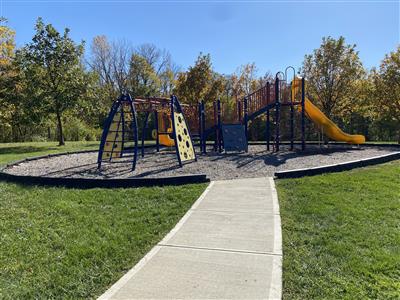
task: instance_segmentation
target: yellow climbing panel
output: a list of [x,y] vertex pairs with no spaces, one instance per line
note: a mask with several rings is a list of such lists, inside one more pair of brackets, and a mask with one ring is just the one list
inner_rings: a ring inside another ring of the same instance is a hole
[[192,160],[196,159],[195,158],[195,153],[191,138],[189,133],[188,128],[183,115],[182,113],[176,112],[174,110],[174,123],[176,132],[175,133],[178,146],[179,154],[182,162]]

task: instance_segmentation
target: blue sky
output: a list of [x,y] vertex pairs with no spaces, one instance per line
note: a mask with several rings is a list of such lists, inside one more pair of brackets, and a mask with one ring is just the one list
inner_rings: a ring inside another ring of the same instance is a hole
[[215,71],[227,74],[235,71],[238,66],[250,62],[255,62],[261,74],[269,70],[275,72],[289,65],[300,67],[304,56],[320,45],[323,36],[344,36],[348,43],[356,44],[365,67],[377,66],[386,53],[393,51],[400,42],[400,12],[399,1],[343,1],[339,0],[329,1],[211,1],[133,1],[126,0],[110,1],[72,0],[68,1],[0,0],[2,15],[9,19],[9,24],[17,33],[17,45],[21,46],[32,38],[34,23],[40,15],[46,23],[52,23],[59,31],[68,26],[75,41],[86,40],[88,49],[93,36],[104,34],[111,39],[124,39],[135,45],[143,43],[153,43],[170,51],[175,62],[184,68],[193,64],[199,52],[210,53]]

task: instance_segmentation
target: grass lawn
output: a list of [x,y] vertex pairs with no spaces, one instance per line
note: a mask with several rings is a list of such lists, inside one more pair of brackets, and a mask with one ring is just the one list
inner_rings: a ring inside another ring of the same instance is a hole
[[277,180],[282,220],[284,258],[283,265],[283,295],[285,299],[400,299],[400,161],[346,172],[296,179]]
[[[128,189],[92,189],[86,190],[59,188],[27,187],[0,181],[0,299],[53,298],[93,298],[101,294],[150,250],[180,219],[205,188],[206,184],[189,185],[177,187],[163,187]],[[64,147],[57,147],[55,143],[0,144],[0,162],[4,163],[26,157],[51,153],[96,148],[98,143],[69,143]]]

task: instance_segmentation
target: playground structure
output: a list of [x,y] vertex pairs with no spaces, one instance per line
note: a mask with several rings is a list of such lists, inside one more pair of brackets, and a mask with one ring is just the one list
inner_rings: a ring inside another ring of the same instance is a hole
[[[350,144],[362,144],[366,141],[364,136],[346,134],[306,97],[305,88],[305,79],[297,77],[293,67],[289,67],[283,72],[278,72],[273,82],[268,82],[259,89],[243,98],[236,100],[233,110],[226,109],[219,99],[213,102],[212,106],[206,106],[205,101],[201,101],[196,105],[180,104],[176,96],[169,98],[131,98],[130,94],[122,95],[114,102],[104,128],[98,155],[98,168],[105,162],[122,162],[126,163],[126,159],[132,161],[132,172],[135,168],[138,157],[139,139],[138,120],[137,113],[144,113],[143,124],[141,128],[141,156],[144,157],[146,133],[148,129],[150,116],[154,116],[154,128],[151,135],[156,141],[156,151],[160,152],[160,146],[175,147],[177,159],[180,167],[184,162],[197,160],[192,137],[190,132],[195,132],[194,136],[199,142],[199,149],[204,155],[207,151],[207,140],[214,139],[214,150],[220,153],[224,151],[248,152],[248,135],[250,122],[261,116],[265,115],[265,131],[266,151],[279,152],[282,141],[281,125],[289,125],[289,145],[290,152],[294,150],[296,132],[300,131],[300,142],[302,152],[306,147],[305,126],[306,118],[312,121],[320,131],[335,141],[341,141]],[[289,108],[288,124],[283,123],[282,113],[285,106]],[[294,72],[292,78],[287,78],[290,71]],[[300,126],[295,126],[295,119],[300,121]]]
[[[273,83],[268,81],[264,86],[241,99],[237,99],[234,111],[226,114],[220,100],[213,103],[213,124],[207,128],[207,115],[204,102],[201,103],[200,139],[201,149],[202,153],[206,153],[206,141],[212,133],[215,137],[214,149],[220,152],[224,149],[224,140],[221,134],[222,128],[227,125],[223,120],[228,119],[232,123],[243,126],[243,130],[245,134],[247,145],[249,123],[259,117],[265,114],[266,124],[266,133],[265,138],[267,151],[270,151],[272,145],[274,151],[279,151],[281,143],[281,127],[281,113],[282,107],[290,107],[290,150],[294,150],[294,136],[295,128],[294,124],[295,106],[300,113],[301,125],[301,149],[305,151],[305,116],[306,112],[305,108],[305,96],[304,79],[299,79],[300,85],[291,83],[296,79],[294,75],[292,82],[287,81],[288,70],[294,69],[290,67],[283,72],[278,72]],[[274,125],[274,134],[271,130],[272,124]]]
[[[204,100],[199,104],[200,108],[199,132],[200,142],[200,149],[202,153],[206,153],[206,143],[209,136],[214,134],[214,150],[222,152],[227,137],[232,140],[232,135],[238,135],[230,132],[226,127],[233,127],[237,132],[238,126],[242,126],[245,136],[245,142],[238,138],[238,142],[233,148],[230,144],[229,149],[235,148],[238,150],[247,151],[248,131],[249,123],[259,117],[265,114],[266,124],[266,134],[265,138],[268,152],[272,146],[274,151],[279,151],[281,143],[281,115],[283,107],[289,107],[289,112],[290,150],[294,150],[295,134],[295,111],[297,110],[300,114],[300,134],[301,150],[305,150],[306,145],[305,130],[305,123],[306,117],[315,124],[320,131],[334,141],[345,142],[349,144],[361,144],[365,143],[365,137],[362,135],[352,135],[345,133],[306,97],[305,86],[305,79],[297,77],[293,67],[289,67],[283,72],[277,72],[274,82],[268,82],[261,88],[241,99],[237,99],[234,111],[225,113],[223,105],[219,99],[213,102],[212,113],[206,110]],[[290,70],[293,71],[293,77],[289,81],[288,74]],[[272,124],[274,127],[274,132],[272,132]],[[229,123],[224,122],[228,119]]]
[[[8,165],[0,170],[0,179],[29,184],[70,186],[79,188],[86,187],[124,187],[196,183],[217,180],[271,176],[283,177],[296,177],[341,171],[363,166],[391,161],[400,158],[399,145],[367,144],[362,147],[353,147],[352,144],[364,144],[365,136],[346,134],[308,99],[305,92],[306,80],[295,76],[288,81],[287,72],[293,68],[287,68],[284,73],[280,71],[271,82],[267,82],[258,90],[234,102],[229,106],[219,100],[206,103],[202,101],[196,105],[180,104],[176,96],[169,98],[132,98],[129,94],[121,95],[113,104],[105,124],[99,151],[88,150],[72,153],[65,153],[25,159]],[[348,143],[333,143],[328,147],[319,147],[314,143],[306,143],[306,122],[307,118],[329,137],[334,140]],[[265,123],[265,143],[248,143],[248,135],[258,132],[260,121]],[[197,139],[200,152],[206,153],[212,140],[214,150],[206,155],[196,156],[193,143]],[[151,135],[155,140],[155,145],[151,145],[149,151],[145,152],[145,139]],[[145,153],[161,152],[161,146],[167,147],[158,155],[148,155],[139,161],[139,156],[144,157]],[[176,161],[182,166],[185,162],[197,161],[196,164],[185,164],[185,168],[178,168]],[[293,151],[298,144],[304,150],[307,144],[306,151]],[[220,152],[235,152],[227,155]],[[289,146],[279,147],[284,144]]]
[[154,133],[157,151],[160,151],[160,144],[169,147],[175,146],[176,154],[180,167],[185,162],[197,160],[189,128],[186,121],[182,107],[175,95],[170,98],[133,98],[128,94],[123,94],[115,101],[112,106],[104,127],[98,154],[98,168],[101,168],[102,163],[127,163],[127,160],[132,162],[132,171],[134,171],[138,157],[138,138],[139,134],[137,113],[145,113],[142,129],[141,148],[141,156],[144,157],[145,140],[150,114],[154,115],[155,125]]

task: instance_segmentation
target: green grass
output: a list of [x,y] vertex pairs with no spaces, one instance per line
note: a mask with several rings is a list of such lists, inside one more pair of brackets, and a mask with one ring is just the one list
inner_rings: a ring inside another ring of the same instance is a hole
[[[189,185],[174,187],[163,187],[128,189],[90,189],[86,190],[59,188],[29,187],[0,182],[0,299],[54,298],[79,299],[93,298],[101,294],[149,251],[180,219],[205,188],[206,184]],[[41,155],[50,152],[79,150],[92,147],[91,143],[68,143],[66,147],[59,148],[53,144],[29,144],[0,145],[0,161],[4,163],[29,156]]]
[[285,299],[400,299],[400,161],[346,172],[294,179],[281,180],[277,181],[282,221],[284,258],[283,265],[283,295]]

